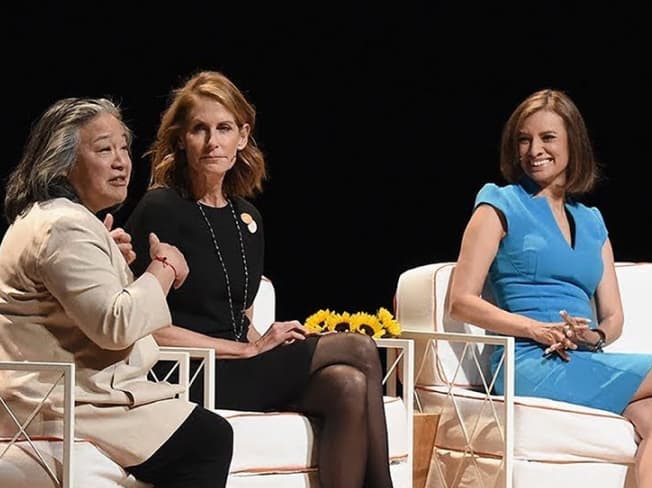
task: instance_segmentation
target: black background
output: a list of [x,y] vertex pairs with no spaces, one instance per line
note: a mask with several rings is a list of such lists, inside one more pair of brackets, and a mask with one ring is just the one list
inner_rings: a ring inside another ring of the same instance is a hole
[[292,6],[279,3],[170,2],[172,3],[26,3],[4,8],[2,53],[4,96],[2,124],[4,143],[2,178],[18,160],[30,123],[51,103],[64,96],[109,96],[120,102],[135,135],[133,178],[128,201],[116,216],[120,225],[144,190],[149,166],[141,156],[151,141],[170,90],[197,69],[223,70],[247,95],[258,110],[257,140],[267,156],[270,176],[263,194],[254,201],[264,214],[267,246],[266,273],[276,285],[279,319],[303,318],[319,308],[374,312],[380,305],[390,308],[397,279],[404,269],[431,262],[453,260],[476,192],[486,180],[501,183],[497,161],[499,137],[503,122],[518,102],[533,91],[548,87],[567,91],[584,115],[606,178],[585,203],[599,206],[607,223],[618,260],[652,261],[652,207],[649,194],[652,157],[650,8],[642,2],[555,3],[551,2],[392,2],[384,6],[371,2],[332,3],[305,2]]

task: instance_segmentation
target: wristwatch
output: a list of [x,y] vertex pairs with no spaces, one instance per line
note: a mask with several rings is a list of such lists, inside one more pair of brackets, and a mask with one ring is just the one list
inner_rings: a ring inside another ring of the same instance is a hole
[[594,328],[593,331],[597,333],[600,337],[600,338],[592,347],[592,351],[595,352],[604,352],[603,349],[606,345],[606,335],[602,329],[598,328]]

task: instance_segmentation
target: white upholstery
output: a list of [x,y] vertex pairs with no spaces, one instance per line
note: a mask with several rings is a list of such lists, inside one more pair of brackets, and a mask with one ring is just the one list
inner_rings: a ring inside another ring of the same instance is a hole
[[[485,335],[484,329],[452,320],[446,313],[446,299],[454,262],[430,264],[407,270],[399,278],[396,295],[397,318],[402,325],[405,337],[415,338],[415,391],[422,410],[442,412],[427,487],[466,487],[489,486],[528,488],[559,486],[591,486],[601,488],[636,487],[632,469],[636,447],[636,437],[632,424],[623,417],[609,412],[551,400],[529,397],[485,395],[485,385],[490,385],[489,358],[492,346],[464,340],[509,339]],[[652,329],[650,325],[650,291],[652,287],[652,263],[616,263],[625,314],[624,334],[606,350],[652,353]]]
[[[137,481],[90,443],[79,440],[74,443],[74,487],[111,488],[150,488],[151,485]],[[49,488],[57,486],[34,454],[27,442],[23,441],[8,449],[6,453],[0,460],[0,487],[5,488]],[[61,474],[62,466],[63,449],[61,441],[47,441],[42,440],[34,442],[47,463],[54,468],[55,472]]]
[[275,320],[275,310],[276,302],[275,289],[273,283],[267,277],[263,276],[260,283],[258,291],[256,295],[253,310],[252,323],[256,329],[260,334],[264,334],[269,327]]
[[[292,488],[318,486],[317,467],[316,431],[309,418],[295,413],[285,412],[268,413],[218,410],[234,427],[234,453],[227,486],[231,488],[282,487]],[[410,488],[412,484],[412,407],[410,402],[404,403],[403,398],[411,399],[413,395],[412,379],[413,343],[402,339],[379,339],[379,347],[387,348],[389,369],[387,377],[388,393],[385,397],[385,403],[390,449],[390,466],[395,488]],[[73,484],[63,486],[67,488],[150,488],[150,485],[137,481],[90,443],[77,438],[72,449]],[[43,466],[43,462],[34,455],[28,442],[22,441],[10,447],[0,459],[0,488],[52,488],[58,486]],[[201,357],[205,361],[199,377],[189,379],[212,385],[214,380],[212,351],[195,348],[162,348],[162,358],[178,362],[181,382],[188,382],[189,359]],[[264,279],[254,302],[254,321],[264,330],[274,321],[274,287],[270,280]],[[60,479],[64,465],[62,442],[58,440],[35,440],[34,445],[39,448],[44,461]],[[402,374],[400,379],[403,397],[394,396],[398,374]],[[208,409],[212,407],[213,395],[207,394],[204,402]],[[7,439],[0,439],[0,455],[7,444]],[[393,368],[394,359],[399,361]]]
[[[288,486],[285,480],[294,480],[295,486],[318,486],[316,475],[316,453],[314,431],[308,418],[291,412],[266,413],[217,410],[232,423],[234,430],[234,453],[228,487],[247,486]],[[148,484],[137,481],[90,443],[80,440],[74,443],[75,472],[74,487],[113,488],[150,488]],[[35,488],[56,486],[31,449],[27,442],[23,441],[10,448],[0,460],[0,487],[5,488]],[[390,443],[391,472],[397,487],[409,487],[406,458],[408,449],[403,402],[397,398],[385,397]],[[48,464],[57,473],[61,472],[63,454],[62,441],[36,440],[35,444]],[[309,480],[314,484],[306,484]]]
[[[315,430],[307,417],[294,413],[286,412],[270,413],[227,411],[217,410],[230,421],[236,433],[234,443],[234,457],[231,468],[231,477],[249,477],[253,475],[284,473],[308,473],[315,470],[317,463],[317,451],[315,443]],[[404,406],[400,399],[393,397],[385,397],[385,408],[388,420],[390,451],[390,459],[397,465],[405,465],[408,449]],[[404,480],[395,486],[408,486]]]

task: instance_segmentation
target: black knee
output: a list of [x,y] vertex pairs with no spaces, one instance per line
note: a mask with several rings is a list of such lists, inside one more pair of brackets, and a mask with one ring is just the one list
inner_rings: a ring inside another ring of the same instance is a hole
[[204,437],[204,442],[207,452],[213,453],[214,458],[230,463],[232,457],[233,447],[233,440],[234,436],[232,426],[228,420],[214,413],[209,412],[215,417],[212,422],[207,423],[207,428]]
[[234,435],[232,426],[224,417],[202,408],[204,417],[203,428],[198,444],[202,446],[197,448],[194,453],[189,452],[197,464],[189,469],[195,472],[187,478],[193,481],[193,486],[204,487],[222,487],[226,485],[233,454],[233,441]]
[[197,406],[166,442],[148,459],[139,465],[125,468],[137,478],[163,488],[184,488],[190,486],[197,488],[216,488],[225,486],[233,454],[233,429],[227,420],[213,412]]
[[328,410],[340,414],[351,414],[353,410],[359,410],[363,412],[366,404],[367,388],[367,379],[365,374],[357,368],[342,364],[336,364],[324,368],[319,372],[320,380],[323,384],[324,399],[328,404]]
[[357,367],[361,370],[368,376],[379,376],[381,373],[381,366],[379,352],[375,341],[370,337],[363,334],[347,334],[350,341],[352,341],[353,354],[357,359],[359,363]]

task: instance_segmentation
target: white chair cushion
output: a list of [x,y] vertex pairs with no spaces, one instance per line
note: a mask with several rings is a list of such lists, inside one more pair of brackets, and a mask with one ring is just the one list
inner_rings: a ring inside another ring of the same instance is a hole
[[[514,457],[537,461],[561,463],[593,461],[611,463],[631,463],[636,447],[633,442],[634,430],[632,424],[621,416],[605,411],[547,399],[521,396],[515,398]],[[483,394],[461,388],[455,388],[455,401],[469,436],[473,436],[473,450],[492,456],[502,457],[503,442],[494,422],[493,411]],[[418,387],[418,396],[426,411],[442,411],[436,442],[438,447],[454,451],[463,451],[466,444],[454,407],[445,387]],[[492,396],[500,424],[504,425],[502,396]]]
[[[268,413],[225,410],[216,410],[219,414],[227,418],[234,428],[234,452],[231,473],[277,473],[300,472],[314,469],[317,464],[317,450],[315,444],[313,427],[307,417],[292,412],[272,412]],[[396,397],[385,397],[385,409],[387,417],[390,459],[397,462],[405,460],[408,452],[406,427],[405,408],[401,399]]]
[[[529,488],[576,488],[588,486],[592,488],[638,488],[632,470],[620,464],[577,462],[579,463],[553,463],[519,459],[513,461],[513,486]],[[504,473],[500,469],[501,460],[489,455],[479,454],[472,463],[459,452],[436,448],[436,456],[432,457],[427,483],[428,487],[474,488],[483,487],[504,487]]]
[[[83,441],[76,441],[74,445],[74,486],[86,488],[150,488],[152,485],[138,481],[127,473],[122,467],[115,463],[89,442]],[[56,485],[37,457],[29,444],[25,441],[20,441],[10,447],[0,460],[1,488],[55,488]],[[60,479],[61,475],[61,462],[63,458],[63,445],[62,441],[42,440],[32,441],[52,470]],[[0,442],[0,453],[5,447],[5,442]]]
[[[229,420],[234,430],[234,450],[228,485],[230,488],[263,486],[306,487],[311,479],[316,487],[316,455],[313,427],[307,417],[292,412],[272,412],[268,413],[225,410],[216,411]],[[74,450],[75,487],[110,488],[149,488],[150,485],[137,481],[90,443],[81,440],[76,442]],[[54,484],[27,442],[20,442],[10,448],[0,460],[0,472],[2,476],[2,488],[55,488]],[[395,488],[407,487],[407,425],[403,400],[396,397],[384,397],[387,420],[391,468]],[[45,460],[59,476],[63,454],[61,441],[34,441]],[[0,452],[5,448],[0,441]]]

